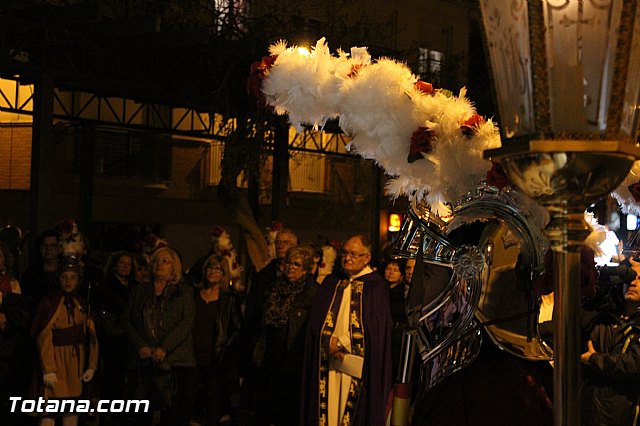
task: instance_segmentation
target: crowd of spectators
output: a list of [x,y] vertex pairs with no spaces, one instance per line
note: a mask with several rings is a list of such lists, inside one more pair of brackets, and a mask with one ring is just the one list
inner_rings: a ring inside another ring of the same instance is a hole
[[[86,248],[74,224],[41,233],[37,240],[37,260],[21,273],[14,269],[14,256],[7,246],[0,242],[0,425],[55,424],[57,416],[65,426],[81,424],[120,425],[293,425],[308,421],[335,423],[341,416],[352,416],[349,421],[382,424],[394,376],[399,369],[402,335],[409,328],[405,306],[415,262],[384,256],[378,263],[366,236],[350,236],[338,250],[300,242],[294,230],[282,229],[275,236],[274,259],[259,271],[242,271],[228,240],[223,251],[214,247],[188,268],[177,249],[164,240],[145,252],[119,250],[110,254],[101,269],[87,259]],[[637,412],[639,389],[634,383],[638,373],[640,346],[636,308],[640,300],[636,286],[640,263],[631,258],[627,274],[612,274],[625,283],[610,287],[607,296],[619,301],[604,320],[590,327],[591,336],[582,359],[586,369],[585,397],[598,404],[584,407],[594,413],[624,413],[625,422]],[[147,413],[117,413],[85,414],[9,413],[10,396],[116,400],[149,399],[152,410]],[[334,363],[348,359],[361,359],[358,371],[347,373]],[[337,386],[339,398],[332,400],[333,383]]]
[[[0,421],[2,425],[55,424],[57,417],[66,426],[78,424],[124,425],[128,424],[205,425],[297,425],[301,415],[301,385],[308,318],[317,292],[326,276],[339,267],[335,247],[300,243],[294,230],[280,229],[275,236],[274,259],[259,271],[249,270],[238,277],[236,259],[229,256],[230,250],[219,250],[215,247],[189,267],[185,265],[178,249],[157,238],[152,250],[134,251],[120,250],[109,253],[102,265],[88,259],[85,241],[74,223],[70,222],[42,233],[36,240],[36,259],[21,273],[12,269],[14,256],[5,244],[0,243]],[[42,413],[9,413],[9,396],[99,400],[149,399],[152,409],[149,413],[52,414]],[[403,273],[394,282],[403,281]]]

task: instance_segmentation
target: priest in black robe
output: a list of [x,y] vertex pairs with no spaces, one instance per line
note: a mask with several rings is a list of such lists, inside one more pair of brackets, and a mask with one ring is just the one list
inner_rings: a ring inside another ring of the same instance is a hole
[[342,272],[328,276],[322,284],[312,307],[307,332],[305,350],[305,369],[302,379],[302,404],[301,425],[384,425],[388,398],[392,388],[391,355],[391,334],[392,324],[389,300],[389,292],[383,278],[368,265],[371,259],[371,245],[367,236],[357,235],[345,240],[341,252]]

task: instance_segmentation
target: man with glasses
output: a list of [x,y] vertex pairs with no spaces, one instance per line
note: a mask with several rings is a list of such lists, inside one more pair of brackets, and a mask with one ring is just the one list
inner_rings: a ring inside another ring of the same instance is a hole
[[303,408],[301,424],[325,424],[331,426],[342,424],[377,426],[385,424],[385,408],[392,386],[391,363],[391,320],[388,289],[382,277],[369,266],[371,258],[371,243],[365,235],[356,235],[346,239],[342,246],[341,257],[342,272],[328,275],[321,285],[311,311],[305,346],[305,371],[303,375]]

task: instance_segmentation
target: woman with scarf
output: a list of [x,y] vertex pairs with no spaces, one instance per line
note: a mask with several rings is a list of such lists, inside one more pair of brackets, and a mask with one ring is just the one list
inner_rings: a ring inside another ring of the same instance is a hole
[[202,409],[206,426],[220,425],[220,418],[226,408],[230,409],[229,414],[235,417],[240,404],[240,378],[237,349],[238,337],[241,331],[242,321],[238,298],[231,288],[229,261],[223,256],[212,254],[205,260],[201,271],[203,280],[195,295],[195,322],[193,333],[195,351],[198,368],[198,406]]
[[[150,399],[153,410],[162,410],[161,417],[162,424],[174,426],[188,425],[191,412],[191,400],[190,396],[195,380],[195,360],[192,335],[195,313],[192,287],[183,282],[181,261],[176,251],[168,247],[161,247],[154,252],[150,261],[151,282],[142,284],[133,288],[125,306],[123,317],[123,323],[129,342],[128,368],[131,372],[128,381],[134,393],[135,399]],[[152,415],[139,421],[152,421]]]
[[[38,378],[38,392],[45,400],[62,398],[66,399],[79,398],[83,392],[83,384],[92,380],[98,362],[98,345],[93,321],[88,311],[86,302],[76,293],[82,277],[81,265],[76,257],[63,257],[58,269],[58,278],[61,291],[51,293],[43,298],[38,306],[32,327],[31,333],[36,342],[40,363],[41,373]],[[64,413],[63,418],[63,426],[76,426],[79,420],[76,413]],[[55,413],[45,413],[45,417],[41,417],[40,425],[55,425]]]
[[314,264],[313,253],[309,248],[302,246],[289,248],[285,256],[285,274],[277,279],[268,291],[264,308],[264,334],[266,345],[263,364],[266,372],[266,379],[264,395],[264,421],[277,425],[285,425],[296,424],[299,418],[300,379],[303,367],[305,332],[309,312],[317,291],[318,285],[312,272]]

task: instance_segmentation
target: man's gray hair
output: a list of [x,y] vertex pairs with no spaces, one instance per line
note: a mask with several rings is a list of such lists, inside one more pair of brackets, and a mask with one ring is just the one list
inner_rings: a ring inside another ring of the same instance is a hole
[[276,237],[282,234],[289,234],[295,237],[296,243],[296,245],[298,241],[298,237],[296,233],[292,230],[288,228],[283,228],[277,232]]
[[347,237],[342,243],[342,247],[348,241],[355,238],[359,239],[361,243],[365,248],[370,255],[372,252],[372,243],[370,237],[365,234],[354,234]]

